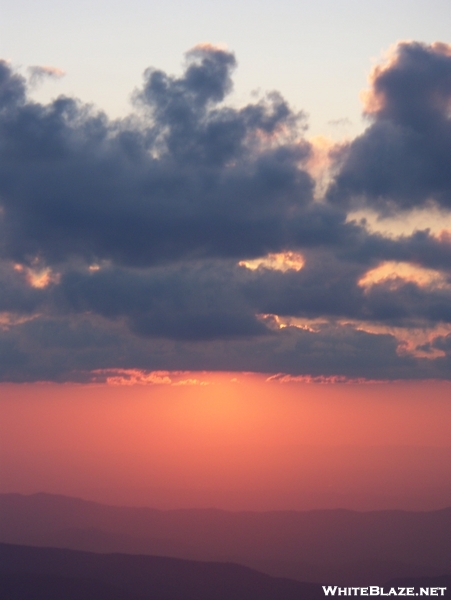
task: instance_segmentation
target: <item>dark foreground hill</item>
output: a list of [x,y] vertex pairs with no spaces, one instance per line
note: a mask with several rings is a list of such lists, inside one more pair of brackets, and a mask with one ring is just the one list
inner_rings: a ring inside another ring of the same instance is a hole
[[190,561],[171,558],[116,554],[97,554],[63,549],[39,548],[0,544],[0,597],[4,600],[110,600],[316,600],[323,597],[322,588],[318,585],[271,577],[240,565]]
[[[274,578],[239,565],[190,561],[160,557],[114,554],[98,554],[69,550],[0,544],[0,599],[5,600],[321,600],[326,597],[321,585]],[[445,600],[451,598],[451,575],[433,578],[407,579],[392,580],[383,586],[386,593],[393,587],[398,591],[400,587],[425,588],[442,588],[437,595]]]
[[451,574],[451,508],[427,512],[389,511],[360,512],[345,510],[250,512],[231,512],[213,509],[174,510],[164,511],[147,508],[112,507],[67,497],[42,494],[30,495],[0,494],[0,542],[76,549],[97,552],[115,552],[165,556],[195,560],[239,563],[277,577],[285,577],[302,581],[333,582],[339,585],[378,585],[397,577],[419,577]]

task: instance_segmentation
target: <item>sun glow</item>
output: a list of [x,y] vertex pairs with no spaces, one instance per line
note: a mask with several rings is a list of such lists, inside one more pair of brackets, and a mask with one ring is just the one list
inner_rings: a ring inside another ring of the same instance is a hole
[[[68,384],[2,385],[0,392],[0,436],[3,462],[0,490],[33,493],[42,490],[106,502],[167,508],[208,507],[261,510],[316,508],[322,507],[381,508],[380,489],[387,491],[387,507],[431,506],[441,507],[444,491],[423,500],[425,488],[442,485],[449,470],[449,428],[450,416],[449,383],[425,382],[372,384],[361,382],[311,380],[245,373],[190,373],[183,373],[183,379],[213,381],[213,386]],[[430,447],[420,465],[414,446]],[[169,371],[169,379],[180,378]]]

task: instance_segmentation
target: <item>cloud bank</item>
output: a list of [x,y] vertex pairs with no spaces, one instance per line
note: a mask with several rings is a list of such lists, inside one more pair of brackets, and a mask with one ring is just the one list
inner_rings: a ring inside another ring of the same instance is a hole
[[[233,53],[210,45],[199,45],[186,54],[182,75],[173,76],[151,67],[145,71],[142,86],[133,92],[133,113],[118,121],[74,98],[60,97],[45,105],[31,100],[26,80],[0,61],[0,378],[5,381],[98,381],[98,373],[135,369],[149,371],[238,370],[358,379],[451,378],[451,232],[422,229],[403,235],[370,230],[365,219],[353,219],[354,211],[371,211],[386,219],[434,206],[448,216],[451,209],[451,46],[402,42],[373,71],[363,101],[369,127],[349,144],[330,146],[325,192],[318,198],[317,150],[306,134],[307,116],[291,107],[277,91],[238,109],[227,103],[237,62]],[[32,78],[47,75],[33,67]]]

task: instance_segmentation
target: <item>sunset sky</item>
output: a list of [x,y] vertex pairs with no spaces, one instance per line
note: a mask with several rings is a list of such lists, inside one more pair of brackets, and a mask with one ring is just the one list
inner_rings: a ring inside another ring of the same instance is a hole
[[435,508],[451,504],[451,119],[451,7],[448,0],[342,1],[248,1],[82,2],[1,0],[0,35],[0,271],[0,492],[52,491],[114,503],[261,509],[347,506],[353,508]]

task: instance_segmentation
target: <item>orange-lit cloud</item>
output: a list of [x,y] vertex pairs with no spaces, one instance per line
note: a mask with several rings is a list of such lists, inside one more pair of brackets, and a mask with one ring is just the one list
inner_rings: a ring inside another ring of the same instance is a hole
[[[381,59],[378,64],[373,67],[369,75],[368,80],[370,88],[361,92],[360,97],[365,113],[369,115],[380,112],[384,107],[386,103],[386,99],[384,93],[375,84],[380,77],[389,70],[396,70],[400,61],[400,56],[404,47],[408,47],[413,42],[409,41],[400,41],[393,45],[383,54]],[[440,42],[434,42],[429,47],[433,53],[444,56],[451,57],[451,45]],[[436,100],[440,100],[437,95]]]
[[32,88],[36,88],[38,86],[47,79],[51,79],[56,80],[60,79],[65,76],[65,71],[57,67],[51,66],[40,65],[36,66],[32,66],[28,67],[29,79],[29,83]]
[[396,289],[400,285],[406,282],[411,282],[421,287],[436,288],[441,289],[447,287],[451,289],[451,285],[445,275],[439,271],[422,267],[409,263],[404,262],[386,261],[375,268],[370,270],[358,281],[358,285],[364,288],[368,288],[381,282],[388,283],[392,289]]
[[216,43],[214,44],[210,42],[201,42],[197,44],[190,50],[189,50],[187,54],[188,54],[193,51],[199,50],[203,50],[209,52],[213,52],[218,50],[221,51],[225,51],[229,50],[227,44],[223,43]]
[[[445,352],[431,345],[434,339],[440,336],[445,337],[451,334],[451,324],[444,323],[436,324],[421,322],[416,327],[411,324],[407,327],[389,325],[372,321],[353,319],[342,319],[335,319],[335,324],[341,327],[351,327],[356,330],[378,335],[391,335],[397,340],[397,354],[432,359],[445,356]],[[268,326],[276,330],[291,327],[318,334],[323,328],[328,326],[328,322],[321,318],[313,319],[266,314],[260,316]],[[291,381],[294,376],[293,381],[305,382],[332,383],[372,381],[368,379],[334,375],[330,376],[313,376],[309,375],[293,376],[284,373],[271,376],[267,381],[276,380],[283,382]]]
[[305,262],[303,256],[297,252],[289,251],[278,253],[271,253],[263,257],[239,262],[239,266],[244,267],[250,270],[264,269],[275,270],[285,272],[290,270],[299,271],[303,268]]
[[263,319],[273,327],[279,329],[283,329],[287,327],[294,327],[314,333],[320,330],[322,326],[328,322],[322,318],[314,319],[271,314],[263,314],[258,316]]
[[48,267],[41,267],[37,265],[30,267],[19,264],[14,264],[14,270],[21,273],[24,273],[27,281],[31,287],[41,289],[46,287],[52,283],[58,283],[60,279],[60,275],[52,271],[52,269]]
[[331,169],[334,165],[333,152],[340,144],[333,140],[324,136],[315,136],[308,139],[311,146],[311,151],[308,158],[305,162],[305,167],[315,181],[315,196],[318,200],[323,197],[330,183],[333,176]]
[[388,382],[381,380],[369,380],[362,378],[350,378],[343,376],[303,376],[305,375],[297,376],[282,373],[278,373],[267,378],[266,382],[275,382],[283,384],[289,383],[312,384],[326,384],[330,385],[337,384],[363,384],[384,383]]
[[172,385],[176,386],[199,385],[209,385],[211,382],[204,379],[193,378],[189,372],[149,371],[137,369],[98,369],[90,372],[90,380],[93,382],[104,382],[108,385],[119,386],[150,385]]
[[370,233],[378,233],[390,239],[395,239],[400,236],[409,236],[418,231],[423,231],[427,230],[442,243],[450,243],[451,225],[451,213],[448,211],[440,210],[436,205],[432,205],[425,208],[420,208],[401,214],[395,214],[382,216],[368,208],[349,212],[347,218],[347,222],[353,222],[358,223],[366,229]]
[[21,315],[13,312],[5,311],[0,311],[0,329],[7,329],[12,326],[18,325],[34,319],[38,318],[39,315],[35,314],[29,315]]

